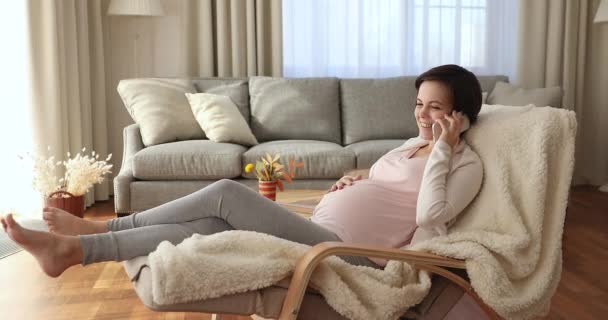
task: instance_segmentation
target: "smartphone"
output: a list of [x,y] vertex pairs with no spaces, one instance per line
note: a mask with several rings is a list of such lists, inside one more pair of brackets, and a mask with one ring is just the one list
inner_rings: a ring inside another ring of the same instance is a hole
[[[432,126],[433,137],[433,141],[435,144],[436,140],[440,137],[442,131],[441,128],[440,124],[436,122],[434,122]],[[463,113],[462,117],[460,134],[461,133],[465,131],[470,127],[470,123],[469,118],[465,115]]]

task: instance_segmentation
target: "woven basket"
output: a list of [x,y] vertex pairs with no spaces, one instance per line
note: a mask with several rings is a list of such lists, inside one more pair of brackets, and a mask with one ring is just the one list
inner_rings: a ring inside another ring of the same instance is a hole
[[[84,195],[76,196],[68,192],[64,191],[57,191],[50,194],[48,198],[45,199],[45,207],[53,207],[61,209],[74,215],[81,218],[83,217],[85,209],[84,199]],[[67,195],[69,197],[63,197],[63,195]]]

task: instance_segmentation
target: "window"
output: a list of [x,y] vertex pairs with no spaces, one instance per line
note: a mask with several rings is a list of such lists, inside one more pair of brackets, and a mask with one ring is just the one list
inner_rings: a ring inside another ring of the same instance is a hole
[[26,6],[27,1],[5,1],[0,3],[0,11],[4,14],[1,20],[0,36],[3,40],[5,48],[11,48],[0,52],[0,69],[3,70],[3,75],[0,79],[0,88],[3,89],[0,120],[0,145],[2,149],[2,155],[0,159],[0,176],[2,180],[0,184],[0,214],[11,212],[24,216],[40,216],[41,196],[32,189],[32,168],[27,161],[19,159],[19,155],[25,155],[33,150],[33,138],[29,94],[29,60]]
[[517,50],[516,46],[518,1],[504,0],[382,0],[313,0],[307,1],[283,0],[283,31],[284,75],[288,77],[332,76],[345,77],[381,77],[418,74],[434,66],[451,63],[459,64],[478,74],[506,74],[512,79],[515,75]]

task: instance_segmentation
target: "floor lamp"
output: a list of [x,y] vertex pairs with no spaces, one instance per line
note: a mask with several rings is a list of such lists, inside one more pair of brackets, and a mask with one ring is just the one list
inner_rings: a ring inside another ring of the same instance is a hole
[[[107,13],[108,15],[127,16],[142,17],[161,16],[165,15],[160,0],[111,0]],[[140,37],[140,29],[139,24],[135,27],[136,31],[133,36],[133,64],[136,78],[138,76],[137,51],[138,45],[138,41]]]
[[[596,23],[601,23],[608,22],[608,0],[602,0],[597,11],[593,22]],[[604,184],[603,186],[600,186],[599,190],[603,192],[608,192],[608,184]]]

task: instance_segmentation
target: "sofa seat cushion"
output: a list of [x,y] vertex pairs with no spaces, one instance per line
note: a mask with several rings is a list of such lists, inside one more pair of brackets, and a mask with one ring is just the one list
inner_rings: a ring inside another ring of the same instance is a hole
[[354,143],[345,147],[348,150],[352,151],[356,156],[356,169],[369,169],[380,158],[391,150],[400,146],[407,140],[397,139],[393,139],[389,140],[371,140]]
[[[251,148],[243,154],[243,164],[250,163],[254,163],[267,153],[273,155],[280,152],[281,158],[281,162],[286,165],[289,158],[293,157],[298,161],[304,161],[304,167],[296,169],[296,179],[303,179],[308,178],[317,179],[340,178],[347,171],[354,169],[356,164],[355,154],[350,150],[348,150],[337,144],[329,142],[308,140],[280,140],[262,143]],[[254,179],[256,175],[253,172],[244,174],[244,177]]]
[[231,178],[239,176],[241,172],[241,157],[246,148],[239,145],[227,143],[218,143],[208,140],[189,140],[157,145],[145,148],[134,155],[132,164],[134,177],[141,180],[191,180]]

